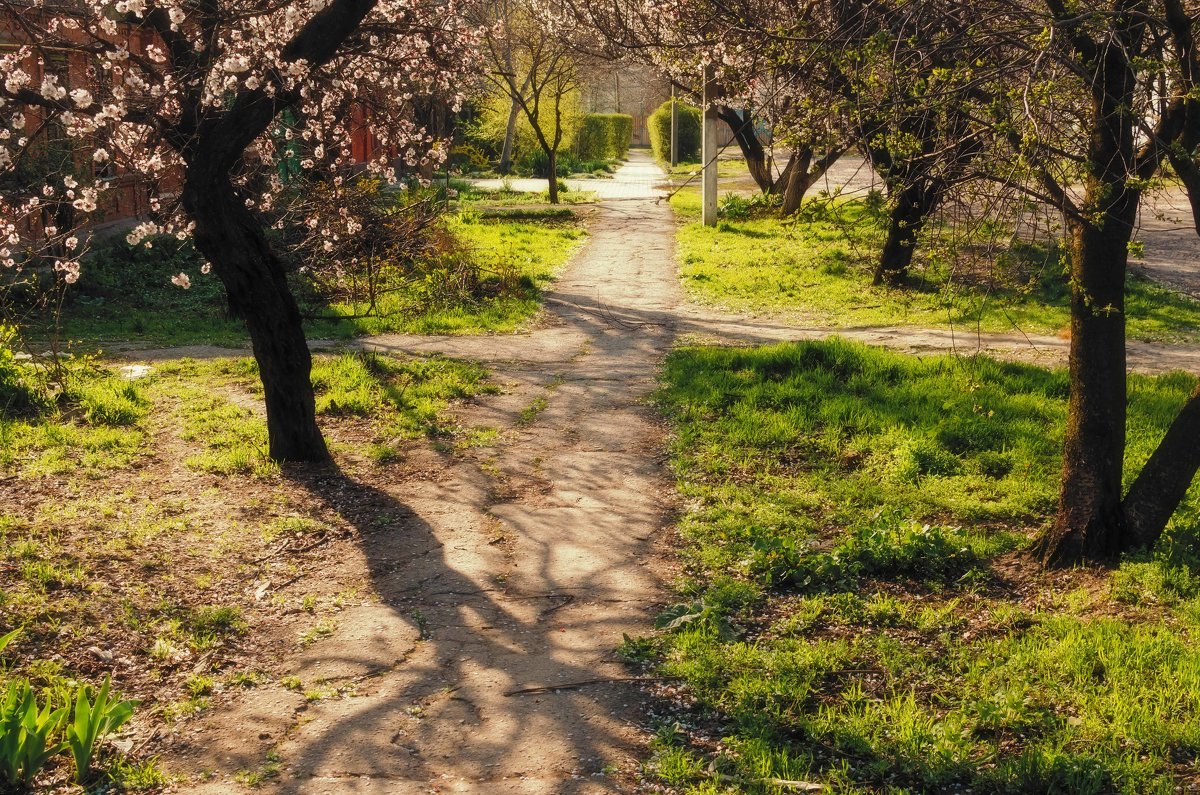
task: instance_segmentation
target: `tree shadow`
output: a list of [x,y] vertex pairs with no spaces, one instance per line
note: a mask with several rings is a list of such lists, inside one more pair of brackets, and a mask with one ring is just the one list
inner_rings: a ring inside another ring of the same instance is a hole
[[[615,789],[604,775],[605,769],[633,752],[629,683],[601,681],[628,676],[612,659],[596,659],[597,638],[611,638],[613,649],[629,626],[628,616],[595,607],[616,596],[602,572],[568,582],[554,578],[549,561],[556,550],[531,544],[532,558],[519,563],[533,575],[516,583],[493,577],[503,551],[485,543],[481,555],[471,550],[471,534],[481,531],[454,514],[432,514],[428,503],[416,509],[388,492],[331,466],[293,470],[288,476],[352,526],[380,604],[372,619],[378,632],[405,633],[398,647],[403,653],[391,664],[379,665],[396,638],[360,636],[355,649],[334,648],[334,665],[360,667],[362,695],[309,706],[305,721],[291,734],[284,755],[291,777],[283,783],[283,792],[311,792],[314,780],[370,778],[453,786],[500,786],[503,776],[554,780],[548,788],[527,790],[571,794]],[[569,630],[555,623],[565,610],[573,610]],[[649,555],[649,539],[638,546]],[[391,614],[379,620],[378,608]]]

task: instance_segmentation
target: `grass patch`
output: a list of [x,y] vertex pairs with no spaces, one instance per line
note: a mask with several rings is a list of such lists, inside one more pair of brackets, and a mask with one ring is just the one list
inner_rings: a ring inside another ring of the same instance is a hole
[[[116,688],[143,700],[137,715],[151,725],[183,721],[216,703],[223,690],[260,683],[282,640],[313,643],[327,636],[336,625],[330,616],[362,590],[372,595],[368,569],[346,575],[343,565],[369,532],[409,532],[415,526],[394,499],[371,496],[409,476],[403,468],[380,473],[369,461],[370,444],[387,444],[399,457],[419,446],[483,445],[496,437],[494,429],[460,427],[449,412],[452,404],[494,389],[481,365],[445,359],[348,354],[315,356],[313,375],[324,430],[337,464],[289,468],[288,477],[265,459],[265,426],[256,367],[251,359],[152,362],[135,381],[122,380],[99,365],[72,375],[67,389],[55,394],[28,364],[18,363],[20,380],[35,385],[33,406],[4,414],[0,427],[24,440],[56,440],[54,447],[9,446],[0,494],[0,637],[18,626],[24,631],[2,652],[0,688],[17,676],[54,692],[74,681],[96,681],[111,671]],[[115,785],[131,791],[161,787],[166,777],[154,764],[105,756],[100,766]],[[81,440],[99,432],[127,434],[134,440],[124,456],[89,465]],[[42,783],[62,782],[62,765],[48,772]],[[347,490],[359,488],[363,497],[340,503]],[[152,741],[146,754],[167,750]]]
[[[1200,748],[1200,654],[1193,639],[1200,610],[1195,531],[1200,519],[1195,488],[1157,549],[1109,574],[1031,571],[1019,552],[1054,509],[1067,390],[1066,373],[984,359],[915,358],[834,340],[751,349],[685,348],[670,355],[659,400],[675,424],[674,462],[689,509],[680,521],[687,574],[678,603],[663,614],[657,639],[627,639],[623,651],[641,661],[656,651],[659,673],[682,677],[698,710],[720,723],[717,748],[676,730],[659,735],[649,772],[689,793],[774,792],[773,779],[819,781],[835,792],[1169,793],[1189,770]],[[1192,376],[1131,377],[1129,471],[1136,472],[1196,383]],[[1011,581],[1014,569],[1033,579],[1026,589]]]
[[[346,302],[306,301],[306,332],[310,338],[339,339],[378,333],[476,333],[513,331],[528,321],[540,307],[541,295],[586,235],[570,208],[540,209],[505,199],[488,203],[466,202],[463,212],[446,216],[444,224],[475,267],[476,284],[470,289],[445,298],[440,293],[451,278],[446,266],[430,265],[424,277],[392,285],[379,298],[374,313],[366,314],[368,307]],[[202,260],[189,245],[168,239],[156,240],[152,248],[131,248],[117,238],[98,248],[86,264],[63,312],[63,336],[92,345],[121,342],[161,345],[206,344],[240,346],[248,341],[243,323],[228,317],[223,289],[215,275],[201,273]],[[189,274],[192,286],[187,291],[172,285],[169,278],[180,271]],[[293,273],[293,288],[297,295],[308,296],[312,291]],[[47,330],[29,329],[35,336]]]
[[[573,215],[568,219],[548,213],[487,213],[469,210],[447,218],[447,227],[476,263],[481,281],[474,298],[441,302],[428,291],[448,274],[431,272],[429,282],[390,292],[380,301],[378,315],[314,322],[309,335],[333,338],[396,332],[423,334],[460,334],[515,331],[529,321],[540,308],[543,292],[586,236],[582,226],[576,223]],[[363,307],[335,303],[323,310],[332,316],[361,314]]]
[[31,402],[21,410],[0,412],[0,471],[30,475],[54,475],[79,471],[93,476],[127,466],[138,458],[144,447],[145,434],[142,426],[150,404],[141,387],[105,370],[85,366],[73,368],[67,377],[67,388],[54,392],[44,373],[28,365],[20,365],[29,394],[37,396],[36,409]]
[[[882,242],[881,219],[864,201],[810,201],[795,220],[764,216],[722,221],[715,228],[698,225],[700,206],[697,190],[686,190],[674,196],[670,202],[685,223],[678,228],[678,254],[684,286],[696,299],[736,311],[769,311],[798,314],[809,321],[832,327],[903,325],[1001,332],[1019,330],[1029,333],[1056,334],[1069,326],[1069,294],[1059,252],[1025,244],[987,257],[1000,265],[999,273],[978,274],[966,279],[926,251],[919,251],[911,286],[902,290],[871,286],[871,273]],[[1131,273],[1127,285],[1126,305],[1128,336],[1144,341],[1200,340],[1200,303]]]

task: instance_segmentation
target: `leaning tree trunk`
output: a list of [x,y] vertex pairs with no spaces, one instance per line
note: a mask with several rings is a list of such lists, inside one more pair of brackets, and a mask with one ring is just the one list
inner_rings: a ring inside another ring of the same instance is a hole
[[1158,540],[1171,517],[1185,496],[1200,467],[1200,388],[1196,387],[1127,493],[1123,503],[1124,517],[1130,546],[1149,547]]
[[743,111],[744,116],[728,106],[718,105],[716,109],[717,116],[728,126],[743,155],[748,171],[763,194],[770,194],[776,190],[777,186],[772,176],[767,151],[758,137],[751,112],[747,110]]
[[501,174],[508,174],[511,168],[513,149],[520,106],[516,100],[512,100],[509,111],[498,169]]
[[1037,553],[1047,565],[1068,565],[1084,560],[1111,560],[1130,547],[1122,506],[1122,479],[1126,426],[1126,363],[1124,297],[1127,249],[1132,227],[1126,218],[1110,210],[1102,227],[1086,221],[1072,221],[1070,387],[1059,509],[1053,527],[1039,540]]
[[226,174],[203,176],[193,164],[184,187],[181,201],[195,223],[194,242],[198,250],[212,263],[213,269],[225,287],[231,311],[246,322],[264,390],[270,458],[280,461],[321,461],[330,455],[316,422],[314,393],[310,377],[311,357],[305,338],[299,309],[287,283],[284,266],[271,249],[259,222],[240,199]]
[[917,180],[893,192],[894,202],[889,218],[887,235],[873,279],[875,285],[900,286],[907,277],[915,251],[918,235],[941,198],[942,189],[938,183]]

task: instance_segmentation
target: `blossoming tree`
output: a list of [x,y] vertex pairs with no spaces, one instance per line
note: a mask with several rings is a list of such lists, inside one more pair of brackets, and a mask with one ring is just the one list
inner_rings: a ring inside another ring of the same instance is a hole
[[[163,233],[191,239],[225,289],[231,311],[246,323],[264,387],[271,457],[306,462],[329,455],[316,423],[309,354],[296,301],[289,290],[284,266],[268,240],[269,214],[283,184],[273,164],[281,151],[300,152],[301,166],[320,170],[336,191],[351,164],[351,135],[367,119],[378,146],[368,167],[392,180],[396,167],[415,167],[442,159],[445,147],[414,122],[413,102],[434,96],[456,104],[463,74],[472,68],[473,33],[463,25],[453,3],[435,0],[0,0],[0,115],[0,264],[11,269],[45,262],[68,284],[78,277],[87,236],[80,231],[97,218],[112,185],[131,180],[148,194],[148,218],[129,234],[132,243]],[[29,171],[27,163],[39,157],[49,141],[67,141],[73,154],[57,169]],[[349,216],[336,223],[312,219],[311,233],[327,237],[330,251],[339,237],[359,232]],[[172,281],[186,289],[188,277],[179,273]],[[2,181],[25,168],[25,180]]]

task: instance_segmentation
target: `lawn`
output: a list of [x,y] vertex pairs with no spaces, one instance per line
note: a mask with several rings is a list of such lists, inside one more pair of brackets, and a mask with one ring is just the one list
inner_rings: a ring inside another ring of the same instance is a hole
[[[451,281],[443,266],[431,267],[425,279],[411,279],[382,294],[373,313],[365,306],[342,302],[302,301],[310,339],[341,339],[378,333],[473,333],[510,332],[527,325],[540,308],[542,294],[587,235],[576,214],[533,208],[486,207],[482,201],[447,217],[446,226],[476,270],[480,288],[467,294],[443,295],[444,286]],[[134,250],[115,240],[88,262],[63,311],[62,337],[90,348],[118,342],[149,346],[205,344],[240,346],[247,342],[244,326],[226,316],[223,290],[215,276],[201,274],[199,257],[187,247],[168,240],[157,241],[154,248]],[[191,289],[184,290],[170,284],[170,276],[181,271],[190,275]],[[303,296],[308,292],[296,276],[296,292]],[[50,332],[29,329],[44,338]]]
[[[1032,537],[1049,521],[1055,502],[1067,389],[1066,373],[987,359],[915,358],[836,340],[749,349],[686,347],[670,355],[659,400],[675,427],[673,459],[686,509],[680,520],[685,571],[677,603],[660,617],[661,636],[625,641],[624,656],[681,682],[666,689],[676,699],[676,714],[660,723],[648,769],[659,781],[691,794],[791,792],[773,780],[820,782],[836,793],[1172,793],[1181,783],[1196,786],[1200,733],[1200,577],[1196,573],[1200,493],[1194,488],[1157,549],[1111,570],[1040,571],[1025,553]],[[1194,376],[1131,377],[1129,471],[1137,470],[1195,384]]]
[[[982,255],[987,262],[999,261],[1004,267],[1002,275],[953,276],[949,267],[933,261],[918,262],[911,287],[901,290],[870,286],[871,274],[882,240],[878,217],[861,201],[809,202],[794,221],[766,215],[721,220],[716,228],[699,225],[699,194],[693,189],[676,194],[670,202],[683,222],[678,229],[678,257],[685,288],[694,299],[733,311],[777,313],[822,326],[847,327],[900,325],[1053,335],[1069,328],[1069,295],[1058,252],[1029,245]],[[1157,341],[1200,341],[1200,303],[1133,275],[1127,286],[1127,325],[1130,338]]]
[[[48,401],[26,367],[0,356],[0,484],[0,637],[15,627],[23,630],[0,655],[0,697],[8,682],[24,676],[43,693],[56,693],[76,679],[97,684],[111,672],[115,691],[139,700],[132,723],[117,745],[105,745],[94,792],[157,789],[168,780],[153,758],[222,694],[249,688],[312,688],[308,701],[337,694],[309,682],[293,682],[276,669],[280,650],[313,643],[328,634],[342,609],[374,598],[342,563],[360,557],[363,537],[408,527],[398,502],[381,497],[387,484],[436,471],[435,461],[494,439],[495,429],[460,427],[453,406],[497,389],[479,364],[446,359],[344,354],[315,356],[313,375],[319,420],[334,455],[334,465],[280,467],[267,459],[261,390],[253,359],[186,360],[152,363],[147,370],[77,369],[60,395]],[[57,756],[39,784],[58,793],[68,773],[67,760]]]

